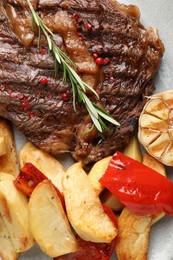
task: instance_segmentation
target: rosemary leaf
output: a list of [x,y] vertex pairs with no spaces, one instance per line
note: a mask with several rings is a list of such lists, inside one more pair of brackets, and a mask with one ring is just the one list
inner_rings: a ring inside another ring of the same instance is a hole
[[55,45],[56,46],[56,50],[62,59],[63,59],[67,62],[69,63],[67,64],[71,64],[75,67],[76,67],[72,60],[60,49]]
[[120,125],[116,120],[111,117],[110,116],[107,112],[99,107],[95,104],[93,104],[96,109],[98,114],[103,118],[109,122],[115,125],[120,126]]
[[92,114],[94,113],[91,113],[90,109],[87,107],[86,107],[91,118],[97,130],[101,133],[103,132],[103,130],[98,119]]
[[91,128],[86,131],[85,131],[83,135],[86,135],[91,132],[94,128],[94,123]]
[[31,22],[32,30],[34,30],[35,21],[34,16],[32,13],[32,18]]
[[58,64],[56,59],[54,59],[54,77],[57,78],[58,74]]
[[32,14],[32,15],[38,27],[39,27],[39,20],[35,12],[34,13],[34,8]]
[[[47,36],[48,47],[50,50],[51,51],[52,51],[53,45],[51,39],[48,37]],[[57,59],[57,61],[58,61],[58,60]]]
[[98,114],[96,109],[94,109],[94,105],[93,104],[85,94],[83,96],[83,100],[85,104],[86,102],[86,105],[95,118],[98,120]]
[[66,65],[68,66],[71,73],[75,79],[78,83],[81,88],[82,88],[83,92],[87,92],[86,91],[84,84],[84,83],[74,69],[72,68],[67,64]]
[[[61,64],[61,60],[58,54],[56,53],[58,52],[54,52],[55,57],[58,63]],[[54,46],[53,49],[54,51]]]
[[66,83],[67,79],[67,70],[65,64],[63,62],[63,72],[64,70],[63,77],[63,82]]
[[108,126],[107,128],[107,126],[100,117],[99,120],[101,127],[107,131],[108,133],[110,130]]
[[38,47],[40,47],[41,34],[41,30],[39,26],[39,28],[38,31],[39,29],[38,36]]
[[71,82],[73,95],[73,107],[75,112],[77,112],[76,107],[76,90],[75,86],[73,82]]
[[41,30],[46,38],[48,46],[48,52],[49,56],[52,52],[54,58],[55,76],[57,78],[58,69],[58,65],[60,65],[63,71],[63,80],[65,84],[68,77],[72,87],[73,97],[73,107],[76,112],[76,97],[78,98],[78,102],[82,102],[85,106],[89,114],[94,125],[100,134],[103,138],[103,130],[108,131],[110,130],[106,125],[102,119],[103,119],[115,125],[119,125],[119,123],[114,119],[105,111],[97,105],[90,100],[87,95],[86,89],[90,90],[99,100],[99,97],[95,90],[81,79],[75,70],[76,66],[72,60],[57,46],[54,40],[55,36],[53,32],[49,29],[40,17],[35,11],[30,1],[31,0],[26,0],[31,11],[32,17],[32,29],[34,29],[34,23],[36,23],[38,27],[39,31],[38,40],[38,44],[40,44],[41,34]]
[[83,92],[78,88],[77,87],[78,97],[78,101],[79,103],[83,102]]
[[91,86],[84,82],[84,86],[89,89],[93,94],[94,92],[94,94],[99,100],[99,95],[97,93]]

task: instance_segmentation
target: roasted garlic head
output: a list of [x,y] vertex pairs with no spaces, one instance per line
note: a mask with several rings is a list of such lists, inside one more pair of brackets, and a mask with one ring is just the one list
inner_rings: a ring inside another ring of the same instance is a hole
[[151,96],[149,100],[146,104],[143,110],[139,119],[139,128],[138,137],[140,142],[151,155],[160,161],[164,164],[169,166],[173,166],[173,90],[170,90]]

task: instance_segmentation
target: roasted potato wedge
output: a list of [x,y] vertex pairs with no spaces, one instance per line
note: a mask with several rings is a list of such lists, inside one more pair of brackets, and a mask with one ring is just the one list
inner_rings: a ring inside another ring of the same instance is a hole
[[0,216],[0,259],[5,260],[16,260],[18,256],[18,254],[16,253],[11,240],[9,232],[5,225],[5,223],[3,219],[1,213]]
[[[1,172],[5,172],[14,175],[12,176],[17,176],[19,172],[19,168],[17,160],[16,151],[13,133],[12,128],[10,124],[7,120],[1,119],[0,120],[0,137],[3,138],[4,138],[4,142],[2,140],[0,151],[1,149],[0,164],[0,168]],[[5,142],[5,144],[3,143]],[[3,146],[5,145],[5,147]],[[5,154],[2,154],[3,153]]]
[[12,175],[4,173],[0,173],[0,212],[3,219],[6,227],[10,235],[11,240],[14,248],[16,252],[21,252],[25,251],[31,247],[33,245],[34,241],[32,235],[30,231],[28,220],[28,201],[25,195],[18,191],[13,184],[14,178]]
[[142,154],[140,146],[138,141],[136,137],[134,136],[132,136],[129,143],[126,147],[124,151],[124,154],[140,162],[142,162]]
[[63,167],[55,158],[51,156],[47,153],[35,147],[31,142],[27,142],[21,149],[18,154],[19,160],[21,167],[23,167],[25,163],[30,162],[42,172],[47,178],[51,180],[54,185],[58,188],[61,193],[62,191],[62,176],[63,178],[65,172]]
[[104,211],[101,203],[98,196],[95,192],[93,187],[89,180],[87,175],[82,168],[82,164],[80,162],[74,164],[68,168],[63,179],[63,184],[65,201],[67,212],[68,218],[71,224],[78,235],[83,239],[87,241],[98,242],[102,242],[109,243],[115,238],[117,234],[117,230],[113,223]]
[[[126,208],[124,208],[118,220],[119,233],[116,248],[116,250],[119,260],[129,260],[127,259],[136,260],[143,260],[147,259],[148,249],[148,241],[150,229],[152,224],[156,223],[163,215],[163,213],[158,213],[151,215],[143,216],[135,213]],[[149,167],[157,171],[161,174],[165,175],[165,168],[162,164],[147,153],[143,156],[143,163]]]
[[106,157],[95,163],[94,165],[91,169],[88,175],[89,180],[93,187],[97,195],[100,195],[102,192],[103,190],[103,194],[101,196],[101,201],[108,206],[113,210],[118,211],[122,209],[123,208],[123,204],[114,196],[107,190],[104,190],[104,188],[99,181],[100,178],[102,177],[106,170],[108,166],[109,162],[112,157],[110,156],[108,157]]
[[143,158],[143,164],[144,164],[156,171],[160,173],[161,175],[166,176],[166,172],[165,167],[163,164],[147,153],[144,153]]
[[45,180],[37,185],[30,198],[29,205],[29,221],[32,232],[34,237],[36,241],[44,252],[50,256],[55,257],[59,256],[73,252],[77,250],[77,243],[75,238],[72,232],[68,221],[65,214],[60,200],[53,185],[50,180]]
[[112,157],[110,156],[105,158],[104,158],[94,164],[94,165],[91,169],[88,175],[89,180],[93,187],[97,195],[100,195],[103,190],[105,191],[103,193],[101,196],[101,201],[108,206],[113,210],[117,211],[123,208],[123,206],[121,202],[107,190],[105,190],[104,189],[104,188],[99,181],[99,180],[103,175],[105,172],[110,160]]
[[107,157],[106,157],[102,159],[95,163],[93,167],[91,169],[88,175],[89,180],[92,185],[93,186],[96,193],[98,196],[104,189],[104,188],[99,181],[99,180],[103,175],[106,170],[108,165],[111,158],[111,156]]
[[144,216],[135,213],[126,208],[124,208],[118,220],[118,224],[119,230],[116,248],[117,255],[119,260],[147,260],[148,244],[149,235],[151,224],[152,217],[148,215]]
[[109,207],[114,211],[119,211],[123,209],[124,207],[124,206],[115,196],[111,194],[111,192],[105,189],[105,190],[101,196],[101,200],[103,204],[105,204]]
[[[143,164],[147,165],[149,167],[158,172],[164,176],[166,176],[166,172],[165,167],[163,164],[147,153],[146,152],[143,156]],[[161,213],[156,213],[152,215],[152,220],[151,225],[155,224],[157,222],[163,217],[165,216],[165,213],[163,212],[159,212]]]
[[152,215],[152,218],[151,225],[154,225],[156,223],[165,216],[165,213],[163,212],[158,212],[160,213],[156,213]]
[[0,156],[5,155],[7,152],[6,144],[5,137],[4,136],[0,136]]

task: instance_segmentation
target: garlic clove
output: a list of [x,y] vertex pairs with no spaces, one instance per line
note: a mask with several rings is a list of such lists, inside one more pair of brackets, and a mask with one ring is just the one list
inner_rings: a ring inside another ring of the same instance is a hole
[[147,108],[146,106],[146,111],[147,113],[152,115],[158,118],[165,120],[167,120],[169,116],[169,109],[163,102],[160,98],[155,98],[157,99],[151,99],[148,103]]
[[170,138],[168,133],[164,133],[159,136],[161,137],[159,137],[150,145],[149,145],[148,149],[150,153],[154,155],[156,157],[161,157],[161,156],[169,145],[170,143]]
[[168,126],[167,122],[164,120],[162,120],[154,116],[147,114],[143,114],[140,121],[141,127],[145,128],[149,128],[154,130],[165,131],[167,130]]

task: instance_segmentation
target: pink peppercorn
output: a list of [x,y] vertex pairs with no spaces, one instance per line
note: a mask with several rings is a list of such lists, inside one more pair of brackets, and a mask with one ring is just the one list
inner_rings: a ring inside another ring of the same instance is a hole
[[40,52],[41,52],[42,55],[45,55],[46,54],[46,50],[42,48]]
[[47,78],[44,77],[40,79],[40,83],[43,85],[46,85],[48,82]]
[[104,62],[103,58],[100,57],[96,59],[96,63],[99,65],[103,65],[104,63]]
[[110,60],[107,56],[104,60],[104,65],[107,65],[109,62]]
[[92,26],[90,23],[87,23],[85,26],[87,30],[91,30]]
[[98,54],[96,53],[94,53],[93,56],[96,60],[98,58]]
[[69,101],[69,94],[67,93],[62,93],[61,96],[62,100],[65,101]]

